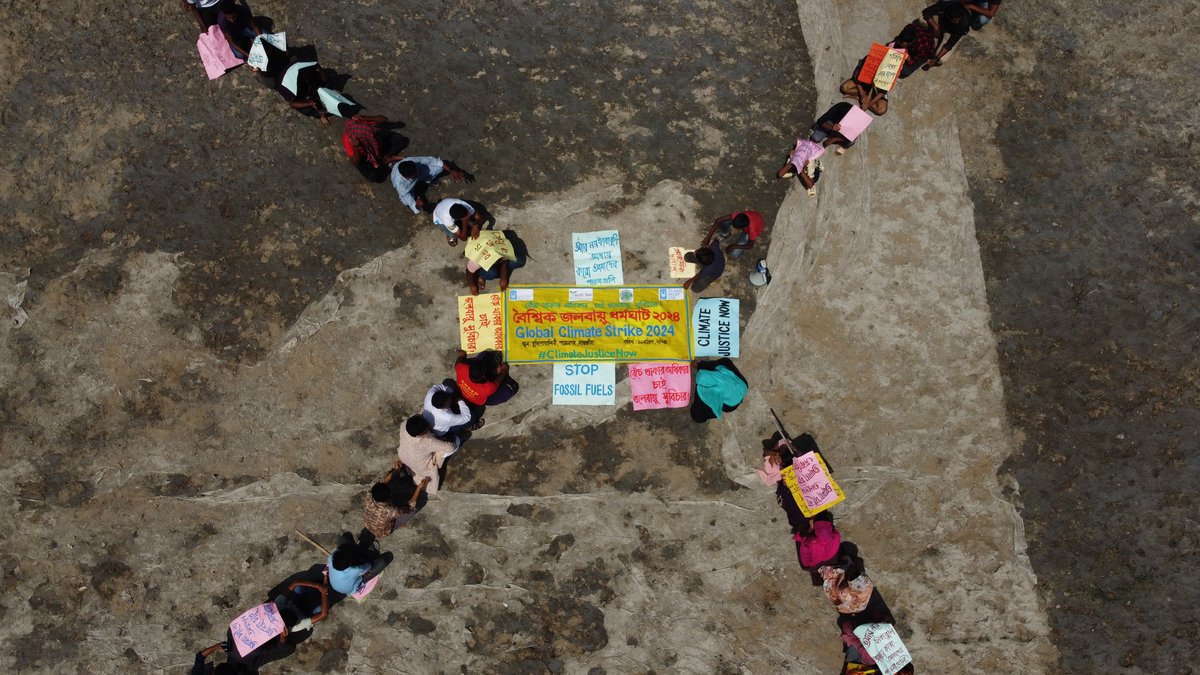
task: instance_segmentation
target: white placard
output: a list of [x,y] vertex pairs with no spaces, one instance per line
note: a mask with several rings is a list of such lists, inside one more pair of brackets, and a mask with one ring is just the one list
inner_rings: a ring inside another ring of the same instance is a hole
[[611,362],[602,363],[555,363],[553,370],[553,405],[615,405],[615,363]]
[[874,659],[879,670],[885,675],[894,675],[907,664],[911,662],[911,656],[892,624],[874,623],[859,626],[854,629],[854,633],[862,643],[868,654]]

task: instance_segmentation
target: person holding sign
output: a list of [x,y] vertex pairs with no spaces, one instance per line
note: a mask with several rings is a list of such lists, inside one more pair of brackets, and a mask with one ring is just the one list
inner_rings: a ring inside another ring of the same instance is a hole
[[824,153],[825,149],[821,144],[809,139],[798,139],[795,146],[784,165],[778,169],[776,173],[777,179],[785,179],[795,176],[806,189],[809,196],[816,196],[815,185],[820,178],[822,171],[822,167],[818,160]]
[[249,59],[249,52],[254,40],[262,31],[254,20],[250,10],[244,1],[240,4],[235,0],[221,0],[219,4],[219,12],[217,18],[217,24],[225,36],[234,55],[243,60]]
[[840,123],[854,107],[851,103],[843,101],[833,105],[813,123],[809,140],[818,143],[827,148],[832,145],[836,147],[836,154],[841,155],[847,149],[853,146],[855,141],[848,138],[841,133]]
[[[501,292],[507,290],[511,272],[524,266],[528,259],[528,250],[526,244],[511,230],[505,230],[501,233],[507,246],[495,249],[499,259],[493,261],[489,268],[477,261],[469,258],[466,264],[466,283],[472,295],[477,295],[486,289],[486,281],[498,279]],[[470,253],[470,245],[467,252]]]
[[344,532],[339,538],[335,550],[331,552],[327,561],[327,570],[329,585],[335,592],[345,595],[349,595],[361,591],[369,581],[383,571],[392,560],[392,555],[389,551],[380,556],[368,542],[364,535],[357,544],[352,533]]
[[455,363],[455,382],[463,397],[472,407],[473,418],[481,420],[485,405],[498,405],[509,400],[519,391],[519,385],[509,374],[509,365],[500,359],[499,352],[492,350],[484,351],[469,359],[465,351],[459,350]]
[[937,40],[934,30],[929,26],[918,21],[914,21],[903,29],[889,46],[905,50],[906,55],[904,64],[899,72],[899,79],[905,79],[936,56]]
[[721,276],[725,268],[725,260],[719,241],[708,241],[708,236],[699,249],[684,254],[685,262],[697,264],[697,272],[692,278],[684,282],[683,288],[698,294],[703,292],[710,284]]
[[447,380],[442,383],[433,385],[428,391],[423,402],[422,416],[429,424],[435,437],[441,440],[451,439],[457,441],[456,435],[461,431],[477,428],[483,424],[472,426],[472,415],[469,405],[462,398],[453,380]]
[[693,362],[695,369],[694,379],[695,387],[692,406],[689,411],[693,422],[704,423],[711,419],[721,419],[723,414],[736,410],[744,398],[748,390],[748,382],[729,358],[722,358],[715,361]]
[[432,217],[433,223],[444,231],[448,238],[448,245],[457,246],[458,242],[477,237],[486,224],[489,230],[495,223],[495,218],[480,204],[456,198],[448,198],[440,200],[432,211]]

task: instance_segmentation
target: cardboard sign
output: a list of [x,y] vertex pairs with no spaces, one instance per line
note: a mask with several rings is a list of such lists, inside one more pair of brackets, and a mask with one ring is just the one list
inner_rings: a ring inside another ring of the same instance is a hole
[[603,363],[555,363],[553,370],[553,405],[613,405],[615,401],[614,393],[615,387],[615,365],[612,361]]
[[381,575],[376,575],[365,584],[357,591],[351,594],[351,597],[361,604],[365,599],[375,588],[378,585]]
[[690,250],[683,247],[669,247],[668,252],[670,278],[674,278],[689,279],[695,276],[697,268],[695,263],[689,263],[684,260],[684,255]]
[[662,364],[641,363],[628,365],[628,371],[634,411],[640,410],[687,407],[690,403],[691,389],[691,367],[689,363],[668,363]]
[[509,287],[505,308],[504,349],[508,363],[678,361],[691,359],[690,300],[685,293],[675,299],[661,299],[661,286],[622,287],[592,287],[592,300],[571,300],[582,297],[573,286]]
[[475,296],[458,296],[458,322],[460,334],[460,348],[470,354],[475,354],[489,349],[502,350],[504,342],[504,320],[503,297],[500,292]]
[[572,245],[577,286],[619,285],[624,283],[619,234],[618,230],[609,230],[586,233],[572,233]]
[[838,133],[851,141],[856,140],[861,133],[867,128],[873,119],[871,115],[856,105],[853,105],[851,108],[838,124],[839,128]]
[[229,627],[234,643],[239,655],[244,656],[283,633],[286,627],[282,618],[273,602],[267,602],[245,612],[230,623]]
[[906,57],[906,52],[902,49],[893,49],[878,43],[873,43],[856,78],[859,82],[873,86],[884,91],[890,91],[896,80]]
[[262,43],[266,42],[282,51],[286,51],[286,31],[281,33],[269,34],[264,33],[256,36],[248,53],[246,64],[261,71],[267,69],[268,63],[268,57]]
[[883,675],[893,675],[910,662],[912,657],[892,624],[873,623],[860,625],[854,629],[854,634],[859,638],[868,654],[875,660],[876,666]]
[[516,262],[517,256],[511,243],[502,231],[490,230],[485,230],[476,238],[467,240],[464,250],[465,257],[477,263],[485,270],[489,270],[502,258]]
[[317,93],[322,106],[328,113],[341,117],[345,117],[347,112],[358,105],[338,91],[324,87],[319,87]]
[[696,357],[711,356],[737,358],[740,353],[740,328],[739,323],[740,301],[736,299],[722,298],[702,298],[697,301],[693,311],[692,326],[694,353]]
[[846,496],[833,479],[822,457],[812,451],[793,459],[793,464],[780,471],[785,483],[792,493],[803,515],[808,518],[828,509],[844,500]]
[[215,24],[209,27],[208,32],[200,34],[197,40],[197,48],[209,80],[216,79],[223,75],[226,71],[243,63],[243,61],[232,53],[224,34]]

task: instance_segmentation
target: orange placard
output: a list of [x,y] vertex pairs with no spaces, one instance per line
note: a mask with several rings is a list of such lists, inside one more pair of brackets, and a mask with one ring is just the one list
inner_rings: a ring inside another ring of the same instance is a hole
[[890,91],[896,80],[906,57],[905,50],[893,49],[875,42],[871,47],[856,78],[861,83],[873,86],[884,91]]

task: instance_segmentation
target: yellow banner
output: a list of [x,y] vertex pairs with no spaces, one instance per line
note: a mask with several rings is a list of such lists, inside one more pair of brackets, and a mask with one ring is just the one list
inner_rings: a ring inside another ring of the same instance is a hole
[[506,360],[511,363],[582,362],[624,362],[685,361],[691,359],[690,306],[687,291],[679,286],[633,286],[591,287],[552,286],[510,286],[505,297],[505,338]]
[[503,300],[501,292],[476,296],[458,296],[458,309],[460,336],[460,348],[470,354],[475,354],[489,349],[502,350],[504,337],[504,321]]

